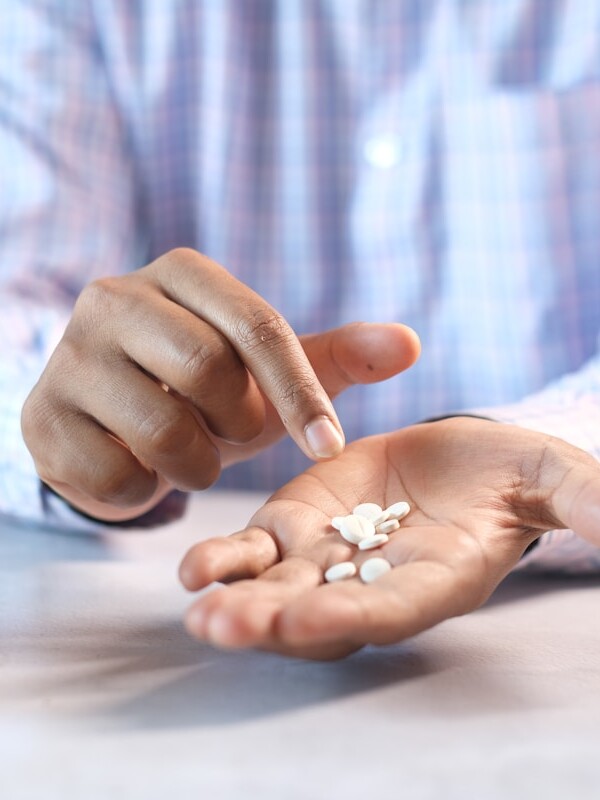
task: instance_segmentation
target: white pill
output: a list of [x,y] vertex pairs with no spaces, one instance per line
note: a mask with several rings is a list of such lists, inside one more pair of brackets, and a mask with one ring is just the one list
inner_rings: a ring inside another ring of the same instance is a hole
[[389,515],[387,511],[388,510],[382,510],[381,514],[377,517],[372,520],[373,524],[376,526],[389,519]]
[[331,519],[331,526],[335,529],[339,531],[341,527],[341,525],[343,518],[342,516],[336,516]]
[[389,541],[389,537],[384,533],[376,533],[375,535],[369,538],[363,540],[358,543],[359,550],[370,550],[381,546]]
[[375,528],[372,522],[365,517],[352,514],[344,517],[341,522],[340,533],[345,540],[353,544],[357,544],[363,539],[371,537],[375,534]]
[[393,504],[386,509],[389,517],[394,518],[398,520],[402,519],[410,513],[411,509],[409,504],[405,501],[401,501]]
[[336,564],[328,568],[325,573],[324,577],[326,582],[334,582],[353,577],[357,572],[357,568],[355,564],[347,561]]
[[390,562],[383,558],[379,557],[375,557],[363,562],[360,568],[360,576],[364,583],[372,583],[392,569]]
[[378,504],[367,502],[358,505],[354,508],[352,513],[366,518],[373,522],[383,513],[383,509]]
[[400,522],[396,519],[393,518],[376,525],[376,530],[377,534],[388,534],[400,528]]

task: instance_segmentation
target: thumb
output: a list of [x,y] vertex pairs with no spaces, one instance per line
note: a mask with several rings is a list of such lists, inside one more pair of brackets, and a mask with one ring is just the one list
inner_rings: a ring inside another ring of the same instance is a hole
[[566,528],[571,528],[577,535],[600,547],[600,463],[583,451],[568,445],[570,451],[562,470],[562,476],[554,475],[555,487],[551,496],[551,505],[556,516]]
[[374,383],[387,379],[410,367],[420,355],[420,341],[414,330],[400,323],[375,323],[355,322],[325,332],[300,337],[301,344],[320,382],[331,398],[352,385]]

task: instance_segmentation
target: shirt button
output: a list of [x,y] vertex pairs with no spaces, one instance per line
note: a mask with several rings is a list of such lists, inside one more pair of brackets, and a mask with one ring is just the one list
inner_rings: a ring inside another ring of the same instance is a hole
[[373,137],[366,141],[364,147],[364,156],[366,160],[371,166],[382,169],[388,169],[396,165],[400,159],[401,155],[399,143],[393,139],[382,137]]

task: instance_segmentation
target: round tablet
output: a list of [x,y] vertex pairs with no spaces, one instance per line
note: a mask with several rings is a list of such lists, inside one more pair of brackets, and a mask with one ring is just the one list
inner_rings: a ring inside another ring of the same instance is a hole
[[363,539],[372,537],[375,533],[375,527],[371,521],[365,517],[358,515],[351,514],[344,517],[341,522],[340,527],[340,533],[345,540],[353,544],[357,544]]
[[388,534],[400,528],[400,524],[398,520],[393,518],[380,523],[381,524],[376,525],[376,530],[378,534]]
[[374,557],[364,562],[360,568],[360,576],[364,583],[372,583],[392,569],[390,562],[383,558],[379,557]]

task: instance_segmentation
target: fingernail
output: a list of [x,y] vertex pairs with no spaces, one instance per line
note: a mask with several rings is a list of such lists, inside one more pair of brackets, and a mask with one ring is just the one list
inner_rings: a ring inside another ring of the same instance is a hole
[[234,647],[238,646],[238,640],[237,629],[229,613],[216,611],[210,617],[208,621],[206,635],[207,639],[213,643],[221,647]]
[[191,567],[184,562],[179,566],[178,575],[179,579],[182,584],[188,591],[192,591],[194,582],[195,575]]
[[200,638],[204,638],[206,634],[205,630],[206,624],[206,615],[203,608],[194,606],[189,609],[185,615],[184,620],[185,627],[190,635]]
[[320,417],[310,422],[305,429],[305,437],[309,447],[313,454],[319,458],[332,458],[340,454],[344,447],[344,441],[342,437],[331,421],[326,417]]

